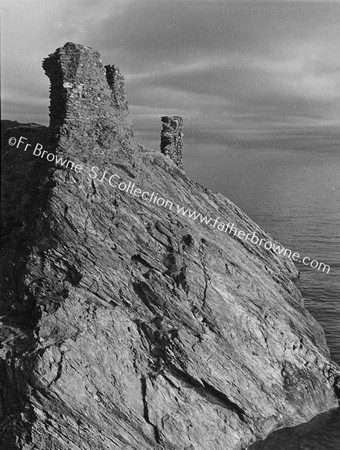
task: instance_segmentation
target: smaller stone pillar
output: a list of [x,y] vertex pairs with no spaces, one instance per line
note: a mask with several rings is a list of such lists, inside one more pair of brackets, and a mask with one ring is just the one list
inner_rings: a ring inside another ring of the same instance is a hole
[[182,131],[183,125],[183,119],[178,116],[164,116],[160,118],[162,122],[161,141],[161,152],[171,158],[177,166],[181,169],[183,169],[182,158],[182,147],[183,135]]

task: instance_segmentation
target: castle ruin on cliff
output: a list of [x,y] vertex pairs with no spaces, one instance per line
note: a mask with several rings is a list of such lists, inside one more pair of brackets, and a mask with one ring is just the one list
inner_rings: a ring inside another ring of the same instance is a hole
[[[340,371],[331,360],[322,328],[303,307],[303,298],[292,280],[299,274],[288,255],[276,254],[186,216],[166,211],[153,202],[148,203],[99,181],[35,157],[28,151],[20,151],[9,143],[22,136],[45,144],[46,128],[12,123],[4,127],[2,146],[2,238],[0,253],[2,272],[0,378],[0,448],[5,450],[207,450],[241,450],[278,428],[293,426],[339,404],[333,383]],[[191,180],[168,159],[181,166],[182,121],[177,116],[163,117],[161,152],[137,151],[124,90],[123,78],[115,66],[103,66],[98,52],[81,45],[67,43],[48,57],[42,65],[51,80],[50,135],[52,151],[64,153],[72,159],[91,159],[97,165],[125,181],[142,181],[144,190],[165,195],[177,205],[185,205],[234,223],[236,228],[254,232],[265,241],[272,238],[228,199]]]
[[[116,65],[108,65],[104,67],[98,52],[93,50],[89,47],[69,42],[44,59],[43,67],[51,82],[50,93],[50,131],[52,141],[57,142],[60,150],[75,155],[75,148],[81,149],[82,156],[86,158],[86,154],[97,155],[99,160],[122,160],[131,159],[135,146],[132,122],[128,107],[124,86],[124,78]],[[181,117],[175,116],[162,116],[161,152],[171,158],[179,168],[183,169],[182,160],[182,133],[183,121]],[[84,137],[87,143],[84,148]]]

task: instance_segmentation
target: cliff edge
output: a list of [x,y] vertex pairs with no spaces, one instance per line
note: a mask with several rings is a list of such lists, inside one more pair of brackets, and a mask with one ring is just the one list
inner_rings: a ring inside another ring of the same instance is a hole
[[[43,67],[51,82],[50,128],[4,121],[2,149],[2,281],[0,370],[1,374],[0,447],[7,450],[91,450],[95,449],[140,450],[242,450],[275,429],[305,422],[315,415],[338,405],[333,386],[338,369],[331,360],[322,328],[304,308],[302,298],[293,281],[298,272],[290,260],[255,244],[179,213],[178,205],[206,214],[266,240],[273,239],[223,195],[214,193],[188,178],[182,169],[180,118],[162,119],[167,128],[162,152],[151,151],[135,144],[124,88],[124,80],[116,66],[103,66],[98,52],[81,45],[68,43],[44,60]],[[178,127],[173,147],[168,126],[174,119]]]

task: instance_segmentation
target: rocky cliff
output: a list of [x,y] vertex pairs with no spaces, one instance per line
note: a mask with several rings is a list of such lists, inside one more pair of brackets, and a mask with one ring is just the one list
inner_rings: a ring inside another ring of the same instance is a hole
[[298,273],[290,260],[226,232],[178,213],[171,205],[181,205],[233,224],[236,228],[265,239],[272,239],[236,206],[222,195],[213,193],[187,177],[182,169],[177,146],[175,156],[135,146],[121,75],[115,66],[103,67],[98,53],[87,47],[68,43],[44,60],[43,66],[51,81],[50,128],[5,122],[2,149],[3,172],[2,263],[0,446],[6,450],[92,450],[96,449],[139,450],[240,450],[277,428],[301,423],[338,404],[333,385],[338,368],[331,362],[322,329],[304,308],[302,297],[293,282]]

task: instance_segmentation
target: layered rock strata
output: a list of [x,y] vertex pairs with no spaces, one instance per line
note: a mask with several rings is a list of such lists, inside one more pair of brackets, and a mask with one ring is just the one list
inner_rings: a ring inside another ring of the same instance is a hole
[[[333,385],[338,368],[331,362],[323,330],[303,306],[303,300],[292,280],[299,274],[290,260],[233,235],[178,214],[176,204],[188,207],[265,239],[272,238],[223,195],[214,193],[188,178],[175,162],[161,153],[134,151],[131,127],[125,104],[112,94],[111,69],[105,73],[97,53],[87,47],[68,43],[45,61],[44,67],[51,79],[51,152],[80,161],[85,169],[79,173],[51,163],[7,144],[9,137],[25,135],[34,143],[45,144],[43,127],[37,137],[15,124],[6,123],[2,150],[4,223],[1,252],[2,288],[0,447],[9,450],[152,450],[240,450],[277,428],[299,424],[338,404]],[[173,208],[168,208],[109,183],[108,178],[113,173],[117,182],[132,182],[142,190],[173,202]],[[97,166],[98,177],[91,177],[91,166]]]

